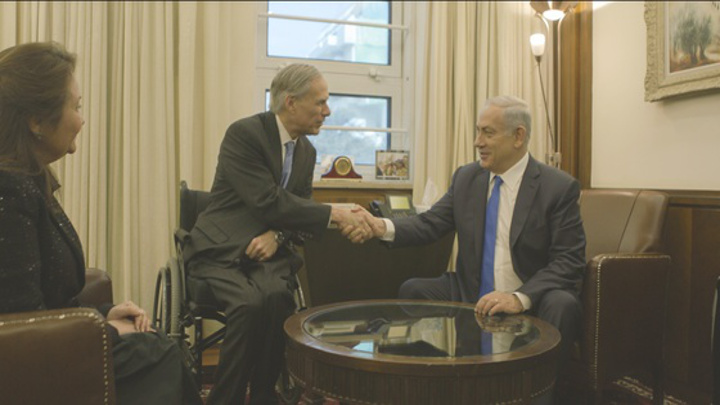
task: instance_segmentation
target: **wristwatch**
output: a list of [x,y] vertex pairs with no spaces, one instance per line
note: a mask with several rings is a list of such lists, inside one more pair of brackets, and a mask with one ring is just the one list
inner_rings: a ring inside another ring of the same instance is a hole
[[275,242],[279,245],[277,246],[282,246],[286,240],[286,235],[281,231],[276,231],[275,234],[274,239],[275,237]]

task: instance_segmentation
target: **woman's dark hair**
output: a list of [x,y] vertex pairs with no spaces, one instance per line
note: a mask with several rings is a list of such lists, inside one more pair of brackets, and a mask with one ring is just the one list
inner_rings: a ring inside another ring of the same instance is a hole
[[65,104],[69,94],[69,85],[76,66],[76,56],[65,49],[62,45],[55,42],[38,42],[22,44],[0,51],[0,170],[15,171],[33,175],[47,173],[47,168],[37,160],[33,152],[32,145],[35,140],[29,125],[30,119],[35,119],[54,127],[58,125],[62,117]]

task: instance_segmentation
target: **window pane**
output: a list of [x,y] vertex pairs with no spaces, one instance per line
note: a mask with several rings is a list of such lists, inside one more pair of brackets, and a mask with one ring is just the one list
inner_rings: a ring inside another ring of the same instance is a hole
[[306,137],[315,147],[317,151],[317,163],[320,164],[325,156],[334,156],[345,155],[351,157],[356,165],[374,165],[375,157],[375,151],[378,149],[386,149],[388,136],[386,133],[325,130],[322,130],[319,135]]
[[331,111],[331,115],[325,119],[325,125],[338,126],[370,127],[377,128],[386,128],[390,126],[390,97],[385,97],[358,95],[336,94],[331,93],[327,103]]
[[[336,24],[283,19],[279,18],[268,18],[267,56],[327,60],[390,65],[390,29],[363,27],[354,25]],[[272,13],[299,16],[390,24],[390,2],[268,2],[268,10]]]
[[[352,157],[356,164],[362,164],[375,165],[375,151],[379,149],[385,150],[390,149],[390,133],[380,132],[334,130],[323,130],[316,136],[307,136],[317,151],[317,163],[321,163],[323,158],[328,155],[333,156],[346,155]],[[324,125],[329,126],[347,126],[354,127],[387,128],[391,127],[390,116],[390,98],[370,96],[331,94],[328,100],[328,104],[331,110],[331,115],[325,120]],[[270,93],[266,89],[266,109],[269,109]]]
[[[389,149],[389,133],[354,131],[322,130],[318,136],[312,136],[308,137],[318,151],[318,164],[326,154],[334,156],[343,155],[351,156],[356,164],[365,164],[374,165],[376,149]],[[342,126],[384,128],[390,127],[390,99],[385,97],[379,97],[332,94],[327,102],[331,110],[331,116],[325,120],[325,125],[332,126]]]

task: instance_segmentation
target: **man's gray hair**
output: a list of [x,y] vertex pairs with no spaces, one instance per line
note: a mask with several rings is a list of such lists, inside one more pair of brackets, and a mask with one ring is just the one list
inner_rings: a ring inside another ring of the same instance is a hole
[[313,66],[306,64],[291,64],[282,69],[273,79],[270,90],[271,95],[270,102],[270,110],[276,114],[283,110],[285,98],[288,96],[301,97],[310,90],[311,83],[317,78],[322,77],[321,73]]
[[498,96],[486,100],[483,110],[491,106],[494,106],[503,109],[503,117],[505,126],[509,133],[521,126],[525,127],[526,132],[526,145],[529,140],[531,133],[532,118],[528,104],[522,99],[512,96]]

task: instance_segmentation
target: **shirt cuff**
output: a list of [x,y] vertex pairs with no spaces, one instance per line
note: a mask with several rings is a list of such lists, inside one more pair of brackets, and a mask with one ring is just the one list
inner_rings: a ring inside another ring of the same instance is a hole
[[518,292],[514,292],[513,294],[518,297],[523,307],[524,311],[528,311],[531,307],[531,302],[530,298],[526,295],[522,293]]
[[385,224],[386,230],[385,234],[380,237],[380,240],[390,242],[394,241],[395,235],[395,228],[393,222],[390,220],[385,218],[381,218]]

